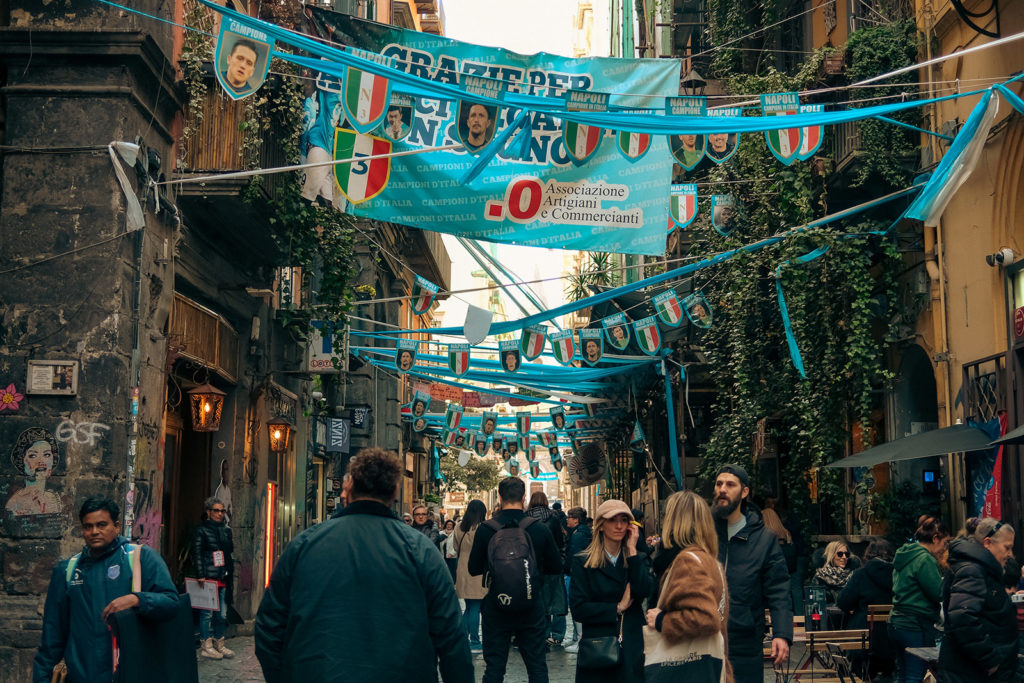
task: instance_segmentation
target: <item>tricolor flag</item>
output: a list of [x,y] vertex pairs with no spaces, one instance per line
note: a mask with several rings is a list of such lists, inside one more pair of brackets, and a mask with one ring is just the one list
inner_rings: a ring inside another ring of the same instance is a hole
[[635,161],[643,157],[650,148],[652,139],[650,135],[645,133],[632,133],[625,131],[620,131],[618,135],[618,146],[622,154],[631,161]]
[[390,82],[386,77],[374,74],[350,66],[346,72],[344,96],[342,100],[344,111],[350,125],[359,133],[366,133],[379,126],[385,116],[390,95]]
[[521,435],[529,434],[531,422],[531,413],[527,411],[521,411],[516,413],[517,432]]
[[527,453],[530,446],[530,438],[529,434],[518,436],[518,448],[520,452]]
[[[824,131],[824,126],[802,127],[802,140],[797,158],[801,160],[806,160],[812,157],[820,147],[823,139]],[[799,113],[819,113],[824,112],[824,104],[801,104],[799,108]]]
[[449,403],[446,410],[445,422],[447,430],[455,430],[460,424],[464,409],[462,405],[451,403]]
[[548,430],[538,431],[538,436],[541,442],[544,447],[549,447],[556,443],[557,437],[555,432]]
[[[529,467],[530,475],[533,479],[539,477],[540,473],[540,468],[539,461],[530,458],[529,463]],[[531,457],[535,454],[531,453]]]
[[[798,159],[798,154],[801,148],[803,133],[801,128],[789,128],[791,129],[770,130],[764,132],[765,139],[770,150],[774,156],[788,166]],[[762,111],[765,116],[782,116],[799,114],[799,95],[795,92],[782,93],[761,94]]]
[[572,330],[567,330],[550,334],[549,337],[552,347],[552,351],[555,358],[561,365],[570,365],[574,356],[575,350]]
[[649,355],[655,355],[661,346],[661,336],[657,324],[657,316],[651,316],[634,322],[634,328],[638,344],[643,352]]
[[684,229],[696,218],[698,193],[696,184],[672,184],[670,194],[670,229]]
[[438,290],[438,286],[430,282],[417,274],[414,281],[410,303],[413,311],[417,315],[425,313],[430,307]]
[[447,446],[454,446],[456,442],[457,432],[445,430],[442,436],[443,443]]
[[469,369],[470,347],[469,343],[460,343],[456,344],[449,344],[448,349],[448,365],[453,374],[457,376],[461,376]]
[[578,123],[571,121],[563,120],[563,143],[568,154],[578,163],[583,163],[593,155],[599,147],[603,132],[601,128]]
[[530,361],[536,359],[543,351],[546,339],[546,330],[544,326],[536,325],[538,326],[528,326],[522,332],[520,342],[520,351],[523,357]]
[[677,327],[681,322],[684,315],[681,303],[674,289],[670,289],[657,295],[651,299],[654,304],[659,318],[666,324],[673,327]]
[[[373,198],[380,194],[388,184],[390,172],[390,157],[383,158],[372,158],[366,161],[356,161],[334,165],[335,176],[340,189],[346,198],[355,205]],[[357,160],[362,157],[377,157],[390,154],[392,150],[392,141],[370,135],[360,134],[353,130],[339,128],[335,130],[334,160]]]

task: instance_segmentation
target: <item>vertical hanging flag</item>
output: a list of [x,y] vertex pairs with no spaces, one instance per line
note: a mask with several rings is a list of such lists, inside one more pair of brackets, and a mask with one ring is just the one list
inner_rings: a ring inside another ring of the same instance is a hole
[[588,365],[593,366],[602,360],[603,353],[603,336],[601,330],[590,328],[581,328],[579,331],[581,356]]
[[629,446],[632,451],[637,452],[642,452],[644,448],[645,437],[644,432],[638,420],[635,423]]
[[693,221],[697,213],[697,207],[698,193],[696,184],[672,184],[670,194],[670,231],[675,228],[684,229]]
[[575,350],[572,330],[559,331],[549,335],[553,354],[556,360],[563,365],[570,365],[574,356]]
[[521,363],[520,352],[517,340],[501,340],[499,343],[499,354],[501,370],[513,373],[519,370]]
[[[802,128],[802,141],[797,156],[799,160],[806,160],[812,157],[821,146],[824,134],[824,126],[811,126]],[[824,104],[801,104],[799,107],[799,113],[819,113],[824,112]]]
[[473,444],[473,450],[477,455],[482,457],[486,455],[488,448],[488,441],[487,437],[481,434],[475,434],[474,436],[475,440]]
[[445,422],[447,430],[455,430],[459,425],[463,415],[464,407],[461,405],[453,403],[449,403],[446,410]]
[[521,435],[529,434],[532,414],[527,411],[521,411],[516,413],[517,432]]
[[[722,164],[734,155],[738,148],[740,135],[736,133],[711,133],[707,135],[708,143],[706,149],[706,156],[717,164]],[[736,107],[728,108],[715,108],[707,111],[708,117],[739,117],[743,116],[743,109]]]
[[397,342],[396,350],[395,363],[398,372],[405,373],[412,369],[415,363],[415,358],[419,344],[418,340],[402,339]]
[[528,461],[529,465],[530,476],[533,478],[539,477],[540,473],[540,466],[539,462],[535,458],[535,450],[531,448],[530,453],[530,457]]
[[677,327],[682,322],[683,314],[682,305],[674,289],[670,289],[655,296],[652,299],[656,309],[658,317],[666,324],[673,327]]
[[346,198],[355,205],[376,197],[385,189],[389,181],[391,164],[389,155],[392,150],[392,142],[383,138],[361,134],[353,130],[338,128],[335,130],[334,149],[334,160],[358,159],[362,157],[373,157],[368,160],[337,164],[334,168],[335,177],[339,187]]
[[456,343],[448,345],[448,364],[449,368],[454,375],[459,376],[463,375],[469,369],[470,347],[469,343]]
[[547,336],[547,332],[545,327],[541,325],[528,326],[522,331],[519,348],[522,356],[528,361],[532,361],[538,357],[543,351]]
[[[344,92],[342,102],[345,114],[351,127],[361,134],[368,133],[382,123],[388,110],[391,86],[388,78],[351,66],[346,69]],[[395,66],[393,58],[349,47],[347,51],[358,57],[389,67]]]
[[[774,156],[788,166],[797,160],[803,136],[801,128],[789,128],[791,129],[769,130],[764,132],[765,139],[770,150]],[[761,94],[762,113],[766,116],[780,116],[793,115],[799,113],[799,94],[796,92]]]
[[650,149],[652,139],[649,134],[641,133],[632,133],[625,131],[618,132],[618,146],[621,153],[632,162],[636,161],[643,157]]
[[637,342],[644,354],[653,355],[657,353],[661,346],[661,337],[657,322],[657,316],[650,316],[637,321],[633,324]]
[[565,421],[564,406],[552,406],[549,410],[553,429],[563,431],[565,430]]
[[603,319],[602,322],[606,337],[610,345],[620,351],[625,349],[629,342],[629,333],[628,322],[624,313],[617,313]]
[[578,123],[571,121],[563,120],[563,144],[568,154],[579,164],[586,162],[597,150],[604,132],[601,128]]
[[704,329],[710,328],[712,321],[712,310],[709,304],[701,292],[695,292],[684,299],[683,304],[687,317],[694,326]]
[[417,275],[414,281],[410,303],[414,313],[418,315],[425,313],[430,307],[438,290],[438,286],[430,282],[421,276]]
[[481,419],[481,430],[484,435],[489,436],[494,435],[498,422],[498,416],[497,412],[491,411],[485,411]]
[[713,195],[711,198],[711,203],[712,225],[717,232],[724,236],[730,235],[737,225],[738,219],[738,208],[735,198],[731,195]]
[[[685,134],[675,134],[668,136],[668,144],[673,157],[685,171],[693,171],[704,157],[707,143],[706,135]],[[706,97],[673,97],[666,99],[666,113],[675,116],[685,116],[702,117],[706,116]]]
[[228,96],[233,100],[239,100],[255,92],[264,82],[268,73],[270,58],[275,42],[267,33],[248,26],[229,17],[223,17],[214,59],[216,66],[215,72],[218,81]]

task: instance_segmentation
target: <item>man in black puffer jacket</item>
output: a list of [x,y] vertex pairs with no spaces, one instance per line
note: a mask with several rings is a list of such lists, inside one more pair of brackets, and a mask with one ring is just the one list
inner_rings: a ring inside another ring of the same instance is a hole
[[[864,556],[865,564],[851,575],[846,585],[838,595],[837,606],[847,615],[845,629],[868,629],[868,605],[891,605],[893,600],[893,558],[896,550],[889,541],[878,539],[869,544]],[[886,622],[877,621],[871,625],[869,661],[872,675],[891,674],[895,667],[896,651],[891,643]],[[864,655],[855,654],[850,657],[857,666],[863,663]]]
[[944,683],[1010,683],[1015,678],[1017,650],[1016,612],[1004,587],[1003,565],[1012,554],[1015,534],[1013,528],[990,517],[979,522],[972,537],[955,539],[949,546],[949,562],[951,573],[944,583],[943,605],[946,616],[945,631],[939,654],[939,682]]
[[202,644],[200,655],[210,659],[232,658],[235,653],[224,645],[224,638],[227,621],[226,584],[232,562],[233,542],[231,529],[225,524],[226,506],[221,500],[211,497],[204,502],[205,518],[192,537],[192,559],[197,578],[202,582],[213,581],[218,587],[220,609],[216,611],[200,610],[199,626]]

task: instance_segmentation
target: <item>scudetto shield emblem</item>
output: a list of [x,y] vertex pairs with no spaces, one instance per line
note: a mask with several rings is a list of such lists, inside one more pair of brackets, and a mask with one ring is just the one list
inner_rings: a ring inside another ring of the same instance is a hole
[[[460,424],[464,409],[463,406],[453,403],[449,403],[446,412],[445,421],[447,430],[455,430]],[[452,441],[451,443],[454,443],[454,435]]]
[[652,136],[645,133],[632,133],[625,131],[618,132],[618,146],[620,151],[625,157],[631,161],[636,161],[643,157],[649,150],[651,146]]
[[684,229],[693,221],[697,213],[697,186],[693,184],[672,184],[670,198],[670,216],[675,228]]
[[607,317],[602,320],[602,324],[609,344],[618,350],[623,350],[628,346],[630,338],[628,323],[623,313],[618,313]]
[[448,351],[448,364],[449,368],[454,375],[459,376],[463,375],[469,369],[470,348],[470,344],[461,343],[459,344],[450,344]]
[[443,434],[443,443],[447,446],[452,446],[456,444],[457,433],[454,431],[445,431]]
[[[788,166],[798,159],[803,135],[801,128],[789,128],[791,129],[769,130],[764,132],[765,141],[773,155]],[[799,101],[797,93],[761,94],[762,109],[764,116],[780,116],[793,115],[799,113]]]
[[418,315],[425,313],[430,307],[438,290],[438,286],[432,283],[421,276],[417,275],[414,281],[410,303],[414,313]]
[[636,335],[637,343],[644,352],[649,355],[654,355],[661,348],[661,336],[657,324],[657,319],[654,315],[646,318],[639,320],[634,323],[634,328]]
[[350,66],[346,71],[344,94],[342,101],[346,116],[351,126],[359,133],[367,133],[381,124],[385,117],[390,96],[390,81],[385,77],[355,68]]
[[529,461],[529,467],[530,475],[533,479],[539,477],[540,473],[540,466],[539,461],[533,459]]
[[[356,204],[372,199],[381,193],[388,184],[390,173],[390,157],[354,161],[350,163],[336,164],[335,175],[339,188],[349,201]],[[392,153],[392,141],[370,135],[365,135],[349,129],[338,128],[335,132],[334,160],[357,159],[361,157],[377,157]]]
[[551,447],[555,443],[557,438],[555,433],[551,431],[545,430],[538,432],[538,436],[541,442],[544,447]]
[[531,421],[532,416],[530,412],[523,411],[516,413],[517,432],[521,435],[525,435],[529,433],[530,429]]
[[604,132],[601,128],[569,121],[563,120],[563,144],[568,154],[578,163],[582,163],[588,160],[598,149]]
[[568,365],[572,362],[575,350],[572,330],[567,330],[562,332],[552,333],[549,337],[552,347],[552,351],[555,358],[561,365]]
[[601,331],[596,329],[580,329],[579,333],[580,337],[580,350],[582,358],[588,365],[592,366],[600,362],[603,356],[603,337]]
[[530,438],[529,434],[525,434],[518,437],[518,448],[520,452],[527,453],[530,446]]
[[546,329],[542,326],[528,326],[523,330],[520,341],[520,349],[522,356],[531,361],[537,358],[543,351],[546,340]]
[[684,315],[681,302],[679,300],[675,290],[668,290],[653,297],[652,301],[655,305],[657,312],[659,318],[666,324],[673,327],[677,327],[681,322]]
[[[812,157],[820,147],[822,143],[824,132],[824,126],[802,127],[802,139],[799,151],[796,157],[800,160],[806,160]],[[809,105],[800,105],[799,113],[820,113],[824,111],[824,104],[811,104]]]

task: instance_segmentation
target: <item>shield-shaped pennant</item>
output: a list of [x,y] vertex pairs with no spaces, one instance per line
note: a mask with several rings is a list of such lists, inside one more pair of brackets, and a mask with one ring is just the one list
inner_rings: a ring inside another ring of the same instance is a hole
[[448,364],[449,368],[454,375],[459,376],[463,375],[469,369],[470,347],[469,343],[458,343],[456,344],[449,344],[448,349]]
[[580,352],[583,359],[588,365],[592,366],[600,362],[603,356],[603,336],[601,330],[592,328],[582,328],[579,330],[580,342]]
[[392,93],[386,109],[386,115],[379,128],[379,133],[385,137],[394,141],[401,140],[408,136],[415,114],[415,106],[413,98],[409,95],[398,93]]
[[269,69],[270,58],[275,42],[267,33],[250,27],[229,17],[223,17],[215,54],[216,76],[225,93],[233,100],[239,100],[252,94],[264,83]]
[[540,473],[540,466],[539,461],[535,459],[535,453],[534,449],[531,449],[529,463],[529,467],[530,475],[533,479],[539,477]]
[[479,152],[493,140],[498,122],[499,107],[470,101],[460,100],[457,111],[457,124],[456,129],[458,138],[468,152],[475,154]]
[[[388,110],[391,90],[389,78],[350,65],[346,70],[344,90],[342,101],[345,114],[350,125],[359,133],[367,133],[381,125]],[[389,67],[394,67],[394,58],[349,47],[347,51],[358,57]]]
[[521,362],[519,344],[516,340],[499,340],[499,353],[501,369],[506,372],[516,372],[520,369]]
[[418,315],[425,313],[430,307],[439,288],[434,284],[417,274],[414,281],[410,302],[413,312]]
[[456,441],[457,431],[445,430],[442,435],[442,439],[443,443],[447,446],[454,446]]
[[460,467],[466,467],[470,461],[472,454],[469,450],[460,449],[458,457],[458,463]]
[[[705,135],[683,133],[668,136],[668,144],[671,152],[676,161],[685,171],[692,171],[701,161],[704,157],[707,143]],[[707,101],[706,97],[694,97],[674,97],[666,99],[666,114],[673,116],[705,117],[707,112],[706,105]]]
[[[802,161],[810,158],[815,154],[822,144],[824,133],[824,126],[811,126],[802,128],[802,139],[797,158]],[[799,108],[799,113],[820,113],[824,112],[824,104],[801,104]]]
[[697,213],[698,190],[696,184],[672,184],[670,194],[670,206],[671,228],[685,229],[694,219]]
[[415,363],[415,357],[418,349],[419,341],[410,339],[402,339],[397,341],[395,361],[396,368],[399,372],[404,373],[412,369]]
[[563,406],[552,406],[549,410],[552,426],[553,429],[558,430],[565,430],[565,415]]
[[735,198],[731,195],[712,195],[711,201],[712,225],[717,232],[724,236],[728,236],[735,229],[738,219],[738,208]]
[[652,136],[645,133],[633,133],[621,130],[618,134],[618,146],[621,153],[631,162],[635,162],[644,156],[650,149],[652,140]]
[[543,351],[547,337],[547,332],[544,326],[538,325],[536,326],[528,326],[522,332],[520,342],[520,351],[522,355],[526,360],[531,361],[537,358]]
[[659,318],[666,324],[673,327],[677,327],[681,322],[684,314],[683,313],[682,305],[674,289],[670,289],[655,296],[652,300],[655,306]]
[[[456,430],[460,423],[464,412],[464,407],[461,405],[453,403],[449,403],[446,410],[445,422],[447,430]],[[453,437],[452,443],[454,443],[454,439]]]
[[519,462],[515,457],[511,457],[506,460],[507,469],[508,473],[512,476],[518,476],[519,472]]
[[334,160],[354,160],[350,163],[342,163],[335,165],[335,175],[339,188],[348,200],[354,204],[358,204],[374,198],[385,189],[389,181],[391,165],[389,155],[392,150],[392,142],[383,138],[362,134],[350,129],[340,128],[335,130]]
[[557,438],[555,432],[548,430],[543,430],[538,432],[538,437],[541,443],[545,447],[550,447],[556,442]]
[[517,440],[518,444],[518,450],[523,453],[527,453],[530,446],[530,437],[529,433],[524,435],[520,435]]
[[587,161],[598,149],[604,133],[602,128],[578,123],[571,121],[563,120],[562,128],[563,132],[563,144],[569,156],[573,158],[578,165]]
[[649,355],[653,355],[657,353],[661,346],[661,335],[657,323],[657,316],[650,316],[634,322],[634,328],[636,335],[637,343],[644,352]]
[[645,435],[639,421],[635,421],[634,427],[630,442],[630,449],[635,452],[642,452],[644,449]]
[[704,329],[710,328],[712,324],[712,310],[704,295],[700,292],[695,292],[684,299],[683,304],[687,317],[694,326]]
[[519,451],[518,444],[516,438],[511,436],[506,439],[506,450],[510,457],[515,457]]
[[572,330],[567,330],[556,332],[549,335],[549,339],[551,343],[553,355],[558,362],[563,365],[570,365],[573,359],[575,349]]
[[482,457],[486,455],[488,448],[488,441],[486,436],[476,433],[474,436],[473,451],[478,455]]
[[564,463],[557,446],[554,446],[549,449],[549,454],[552,465],[556,472],[560,472],[564,468]]
[[518,434],[523,435],[529,434],[530,430],[532,414],[527,411],[521,411],[516,413],[516,422]]
[[629,332],[628,322],[624,313],[617,313],[603,319],[602,323],[608,343],[617,350],[623,350],[628,346],[630,337]]
[[[706,157],[720,165],[733,156],[738,148],[740,135],[736,133],[711,133],[707,135]],[[739,117],[743,116],[743,109],[736,107],[710,109],[707,113],[709,117]]]
[[491,411],[485,411],[481,419],[481,431],[486,436],[490,436],[494,434],[496,430],[498,422],[498,416],[497,412]]
[[[788,128],[790,129],[769,130],[764,132],[765,139],[770,150],[774,156],[788,166],[798,159],[803,136],[802,128]],[[766,116],[782,116],[799,114],[799,94],[795,92],[766,94],[761,94],[762,113]]]
[[498,454],[502,454],[504,449],[504,436],[498,433],[495,433],[492,438],[492,451]]

